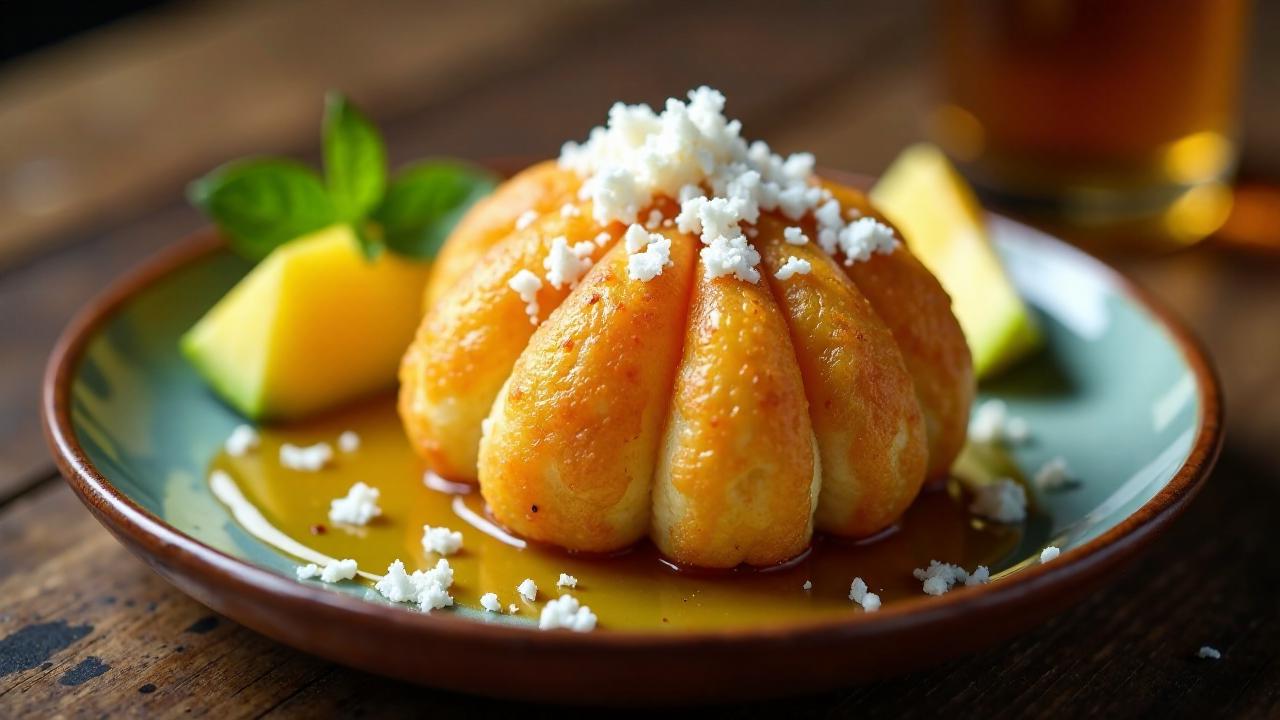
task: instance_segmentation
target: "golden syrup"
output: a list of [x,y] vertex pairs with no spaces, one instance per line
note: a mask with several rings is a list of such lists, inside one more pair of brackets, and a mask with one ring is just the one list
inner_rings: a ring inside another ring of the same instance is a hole
[[[400,558],[410,572],[435,565],[437,557],[424,552],[421,542],[424,525],[442,526],[463,532],[463,548],[449,559],[456,577],[451,591],[457,605],[478,608],[480,595],[494,591],[505,609],[514,602],[520,616],[535,621],[544,602],[568,591],[594,610],[603,629],[707,630],[793,624],[845,617],[864,611],[847,597],[853,577],[862,577],[885,604],[921,596],[921,585],[910,572],[936,559],[972,569],[978,565],[1004,566],[1021,540],[1022,526],[983,523],[968,515],[956,483],[924,492],[895,528],[860,543],[819,536],[808,553],[778,568],[706,571],[676,567],[661,558],[648,541],[610,557],[574,555],[551,547],[527,544],[499,529],[486,514],[478,489],[428,478],[404,437],[392,398],[383,398],[337,414],[295,425],[262,429],[259,449],[242,457],[218,456],[210,469],[228,472],[243,495],[270,524],[295,541],[329,557],[355,559],[361,571],[381,575],[392,561]],[[382,515],[363,527],[336,525],[328,521],[329,501],[342,496],[358,480],[379,489]],[[281,443],[307,445],[324,441],[336,447],[333,465],[317,472],[300,472],[280,466],[278,454]],[[969,452],[963,460],[971,473],[1010,472],[999,457],[985,457]],[[359,449],[348,454],[336,450],[337,436],[350,429],[361,438]],[[538,600],[528,604],[517,595],[515,587],[528,577],[539,587]],[[555,586],[561,572],[577,577],[577,587],[566,591]]]

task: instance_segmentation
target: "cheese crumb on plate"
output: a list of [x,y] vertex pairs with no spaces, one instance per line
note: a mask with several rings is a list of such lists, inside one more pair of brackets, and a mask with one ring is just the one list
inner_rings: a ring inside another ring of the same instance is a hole
[[376,504],[380,495],[380,491],[361,482],[357,482],[348,491],[346,496],[331,501],[328,517],[331,522],[360,526],[367,525],[372,519],[381,515],[383,510]]
[[1025,488],[1014,480],[1007,478],[999,478],[993,482],[971,487],[975,497],[969,507],[970,512],[981,517],[1001,523],[1015,523],[1026,519],[1027,498]]
[[351,453],[355,452],[359,449],[361,441],[360,437],[355,431],[347,430],[340,434],[337,441],[338,446],[340,451],[344,453]]
[[442,555],[451,555],[457,552],[462,546],[463,538],[461,532],[451,530],[444,527],[433,527],[429,525],[424,525],[423,529],[422,546],[426,552]]
[[322,566],[312,563],[300,566],[296,570],[296,575],[299,580],[317,578],[326,583],[333,583],[343,580],[349,580],[355,577],[357,570],[357,562],[353,559],[343,559],[326,563]]
[[536,583],[531,579],[527,578],[518,585],[517,589],[517,593],[527,601],[532,603],[536,598],[538,590]]
[[260,440],[258,433],[252,426],[242,424],[233,429],[224,444],[225,452],[233,457],[242,457],[259,446]]
[[539,630],[566,629],[578,632],[585,632],[593,630],[597,623],[597,617],[588,607],[580,604],[578,600],[567,594],[561,595],[559,599],[549,601],[542,610],[539,620]]
[[279,460],[281,465],[289,469],[298,471],[311,472],[319,471],[328,465],[333,459],[333,451],[329,443],[321,442],[308,446],[299,446],[287,443],[281,445],[279,451]]

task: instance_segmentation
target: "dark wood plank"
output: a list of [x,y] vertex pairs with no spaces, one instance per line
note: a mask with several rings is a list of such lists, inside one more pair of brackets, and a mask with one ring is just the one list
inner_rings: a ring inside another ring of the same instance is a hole
[[596,17],[614,4],[566,0],[536,3],[444,2],[427,6],[403,1],[370,3],[336,0],[301,3],[273,0],[269,2],[191,3],[143,15],[4,69],[0,80],[0,198],[0,267],[54,242],[75,228],[124,220],[153,205],[156,197],[172,197],[189,178],[226,159],[246,154],[309,148],[317,136],[321,96],[329,88],[344,89],[378,115],[394,115],[442,93],[552,52],[564,27]]

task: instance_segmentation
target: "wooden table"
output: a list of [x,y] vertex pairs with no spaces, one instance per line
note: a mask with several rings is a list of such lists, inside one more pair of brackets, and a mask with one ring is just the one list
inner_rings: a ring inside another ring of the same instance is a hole
[[[0,70],[0,385],[0,717],[179,715],[225,717],[518,712],[523,716],[548,712],[408,686],[355,672],[285,648],[213,614],[167,585],[113,541],[79,504],[54,471],[39,433],[36,400],[41,369],[54,338],[75,308],[127,267],[202,223],[181,199],[182,184],[221,160],[249,152],[294,152],[313,161],[321,94],[329,86],[344,88],[384,124],[394,161],[440,152],[475,157],[509,154],[551,155],[566,135],[581,136],[616,98],[654,102],[703,82],[723,89],[748,132],[783,150],[812,149],[826,165],[876,173],[904,143],[919,137],[929,86],[927,5],[921,0],[845,5],[639,3],[613,2],[378,4],[322,0],[180,5],[116,25]],[[936,716],[1188,715],[1275,716],[1280,712],[1280,554],[1272,545],[1280,516],[1280,256],[1232,252],[1212,243],[1169,257],[1124,260],[1123,267],[1192,322],[1210,347],[1226,384],[1229,441],[1208,488],[1167,536],[1111,588],[1024,637],[927,672],[825,695],[733,708],[741,716],[854,714]],[[1258,41],[1246,106],[1247,167],[1280,177],[1280,48]],[[1272,39],[1280,29],[1280,3],[1258,8],[1255,37]],[[1221,662],[1195,658],[1204,643],[1223,650]]]

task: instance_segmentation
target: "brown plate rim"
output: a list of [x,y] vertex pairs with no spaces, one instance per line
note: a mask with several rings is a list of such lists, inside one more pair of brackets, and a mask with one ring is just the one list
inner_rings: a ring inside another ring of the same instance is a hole
[[[1090,254],[1050,236],[1045,238],[1109,281],[1112,286],[1149,312],[1172,340],[1195,375],[1202,412],[1189,458],[1160,492],[1117,525],[1078,548],[1068,550],[1052,563],[1030,566],[994,583],[957,589],[941,597],[923,596],[889,605],[876,613],[853,613],[846,619],[758,628],[668,632],[620,630],[591,633],[549,632],[506,624],[488,624],[446,613],[417,613],[305,584],[226,554],[174,528],[124,495],[89,461],[73,430],[70,409],[70,385],[88,343],[116,311],[145,289],[177,269],[201,261],[226,244],[211,227],[186,236],[117,280],[78,312],[61,335],[49,359],[42,387],[41,406],[44,435],[59,468],[76,494],[110,531],[182,573],[203,574],[245,601],[284,604],[299,611],[320,606],[370,622],[387,623],[431,635],[491,644],[535,642],[547,649],[676,649],[695,645],[833,643],[947,621],[969,613],[987,614],[1024,605],[1027,601],[1064,593],[1132,557],[1176,517],[1204,484],[1224,441],[1220,381],[1200,342],[1169,309],[1126,276]],[[827,172],[829,176],[866,182],[848,173]]]

